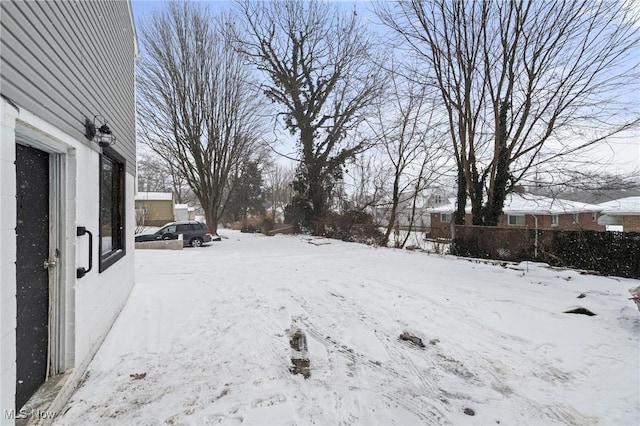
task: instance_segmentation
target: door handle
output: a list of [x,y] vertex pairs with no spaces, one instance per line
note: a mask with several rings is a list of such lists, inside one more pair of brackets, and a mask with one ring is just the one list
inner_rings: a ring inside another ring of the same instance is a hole
[[57,265],[57,263],[55,259],[53,260],[45,259],[43,266],[44,269],[47,270],[51,268],[55,268]]
[[92,233],[84,227],[77,227],[77,231],[76,236],[83,236],[88,233],[89,237],[89,247],[88,254],[89,258],[88,263],[88,268],[78,267],[76,273],[77,278],[81,278],[85,276],[92,268],[92,260],[93,256],[92,251],[93,251],[92,247],[93,243],[92,239],[93,239]]

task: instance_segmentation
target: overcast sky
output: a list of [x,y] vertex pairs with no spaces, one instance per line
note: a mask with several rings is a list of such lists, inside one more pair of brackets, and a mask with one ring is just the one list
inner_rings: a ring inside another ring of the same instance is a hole
[[[640,130],[636,130],[635,132],[626,134],[622,136],[610,139],[607,144],[602,145],[596,156],[601,157],[601,161],[611,161],[612,164],[610,172],[615,173],[625,173],[640,170]],[[167,6],[168,1],[157,1],[135,0],[131,2],[135,20],[137,26],[140,26],[145,19],[153,14],[154,11],[162,10]],[[368,12],[371,7],[371,3],[367,1],[340,1],[341,5],[349,4],[349,8],[353,4],[361,11],[363,16],[369,19],[375,19],[374,15]],[[234,9],[234,1],[212,0],[200,0],[199,2],[210,4],[213,11]],[[640,92],[636,81],[635,90],[632,89],[629,93],[636,105],[640,105]],[[594,156],[593,152],[589,152],[589,156]],[[638,49],[638,55],[640,55],[640,46]],[[140,30],[137,35],[140,37]],[[639,1],[636,5],[640,5]]]

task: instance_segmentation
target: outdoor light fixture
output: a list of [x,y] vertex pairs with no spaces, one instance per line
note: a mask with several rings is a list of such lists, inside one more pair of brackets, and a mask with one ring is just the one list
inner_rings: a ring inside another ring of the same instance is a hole
[[100,115],[95,115],[93,121],[87,118],[85,121],[85,136],[90,140],[95,140],[102,148],[115,144],[116,139],[111,130],[107,124],[105,119]]

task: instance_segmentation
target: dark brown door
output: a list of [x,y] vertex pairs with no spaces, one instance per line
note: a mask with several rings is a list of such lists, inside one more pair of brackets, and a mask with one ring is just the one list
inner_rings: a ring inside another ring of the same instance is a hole
[[16,269],[17,301],[16,354],[17,369],[16,382],[16,409],[19,410],[46,380],[48,358],[49,292],[49,274],[45,266],[49,253],[49,154],[40,150],[17,144],[16,149],[16,170],[17,224],[16,229],[17,251]]

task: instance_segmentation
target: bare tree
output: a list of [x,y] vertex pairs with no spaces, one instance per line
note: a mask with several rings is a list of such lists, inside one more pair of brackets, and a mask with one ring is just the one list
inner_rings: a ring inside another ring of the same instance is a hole
[[292,185],[295,174],[294,168],[284,166],[276,163],[268,165],[264,172],[266,191],[266,196],[274,223],[277,223],[277,212],[284,213],[285,206],[291,202],[292,196]]
[[138,190],[146,192],[163,192],[168,191],[171,187],[170,178],[166,173],[165,165],[163,160],[153,153],[149,153],[139,152],[137,158],[137,168]]
[[354,12],[345,14],[329,2],[312,1],[277,0],[269,2],[242,1],[240,7],[245,23],[243,32],[236,32],[237,45],[264,74],[267,81],[263,84],[264,95],[275,104],[287,130],[298,139],[300,162],[294,187],[297,196],[294,202],[305,222],[322,221],[326,215],[334,183],[341,175],[345,161],[367,148],[367,141],[355,138],[353,131],[363,119],[367,110],[379,94],[382,86],[381,72],[371,61],[372,44]]
[[[381,155],[377,155],[377,149],[373,149],[356,157],[351,163],[346,171],[343,185],[345,189],[345,198],[342,202],[348,204],[348,209],[371,213],[375,220],[378,221],[378,209],[386,197],[388,188],[386,184],[390,178],[389,170]],[[345,188],[352,187],[350,191]]]
[[148,192],[172,192],[174,195],[175,202],[179,204],[194,201],[194,196],[186,180],[172,162],[167,162],[152,151],[139,153],[137,160],[137,168],[138,190]]
[[241,162],[250,159],[258,140],[260,126],[258,114],[260,103],[251,72],[243,58],[232,46],[225,30],[234,24],[222,15],[214,16],[203,5],[187,2],[171,2],[166,11],[156,14],[150,22],[142,27],[142,42],[144,55],[139,65],[138,79],[139,97],[139,126],[141,139],[168,163],[174,166],[186,180],[203,207],[207,223],[213,232],[217,232],[217,224],[230,194],[230,176]]
[[553,174],[539,175],[528,185],[529,192],[550,197],[596,204],[615,199],[640,195],[640,170],[623,174],[615,174],[605,171],[599,172],[575,170],[559,178]]
[[[448,171],[448,156],[438,124],[438,118],[434,118],[435,111],[433,97],[428,92],[428,87],[418,83],[415,78],[405,77],[396,70],[390,74],[390,91],[387,101],[379,103],[375,121],[371,121],[371,127],[379,146],[383,153],[384,163],[388,164],[390,179],[388,194],[388,219],[382,243],[386,245],[392,232],[398,221],[399,210],[404,206],[411,205],[408,215],[408,236],[414,224],[418,199],[425,189]],[[407,240],[396,240],[396,246],[403,247]]]
[[543,163],[577,153],[639,123],[637,105],[630,107],[623,103],[625,86],[638,80],[638,57],[639,29],[637,15],[631,16],[626,3],[594,0],[537,2],[524,0],[483,2],[438,0],[427,2],[412,0],[394,5],[382,4],[378,9],[380,18],[400,36],[422,62],[426,81],[438,89],[444,106],[458,172],[458,201],[456,223],[463,223],[467,195],[471,203],[474,224],[496,225],[506,197],[522,179]]

